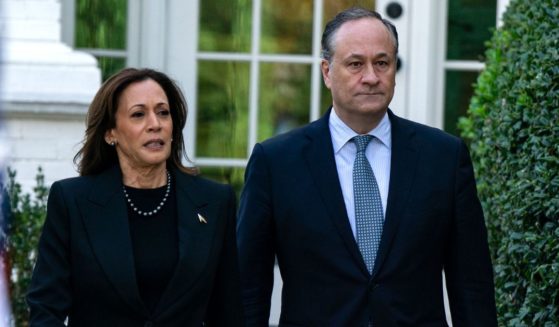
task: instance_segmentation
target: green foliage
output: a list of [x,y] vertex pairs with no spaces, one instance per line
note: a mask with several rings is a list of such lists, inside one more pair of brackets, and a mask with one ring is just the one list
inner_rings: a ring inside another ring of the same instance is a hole
[[461,135],[471,143],[472,156],[478,177],[478,188],[486,215],[495,270],[496,294],[499,323],[504,326],[559,326],[559,0],[542,0],[535,4],[530,0],[512,0],[504,17],[504,25],[495,32],[486,53],[487,63],[475,86],[475,94],[471,101],[468,116],[460,121]]
[[36,252],[39,236],[46,214],[46,207],[48,194],[48,190],[44,183],[44,176],[41,168],[39,168],[36,179],[37,185],[33,188],[34,194],[33,198],[28,194],[22,194],[21,185],[15,182],[16,172],[12,170],[8,169],[8,183],[6,187],[10,203],[11,210],[11,214],[7,239],[7,251],[11,266],[10,274],[10,291],[13,315],[15,326],[28,326],[28,309],[25,301],[25,297],[31,278],[31,276],[37,253]]

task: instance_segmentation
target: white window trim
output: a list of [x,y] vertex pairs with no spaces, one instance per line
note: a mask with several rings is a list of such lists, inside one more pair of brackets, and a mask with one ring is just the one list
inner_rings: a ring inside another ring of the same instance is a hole
[[443,1],[438,15],[438,25],[442,27],[437,30],[438,49],[436,57],[437,59],[437,65],[435,73],[436,79],[435,98],[436,100],[432,120],[431,119],[432,125],[443,130],[444,121],[446,81],[446,73],[445,66],[447,50],[447,44],[448,30],[447,26],[448,14],[448,0],[447,1]]
[[497,0],[497,27],[499,27],[502,25],[502,21],[503,15],[507,8],[510,2],[510,0]]
[[245,168],[248,162],[248,159],[235,159],[227,158],[229,159],[219,158],[215,158],[206,157],[202,158],[198,158],[195,162],[197,166],[210,167],[230,167]]
[[311,69],[311,106],[310,121],[318,120],[321,110],[326,108],[320,108],[321,102],[322,75],[321,68],[321,49],[322,27],[323,23],[322,19],[323,15],[323,7],[324,5],[323,0],[314,0],[313,17],[312,48],[312,55],[313,61]]
[[481,71],[485,66],[483,62],[474,61],[468,60],[445,60],[443,64],[443,68],[447,71],[453,71],[451,70],[460,71]]
[[165,70],[179,85],[185,96],[188,106],[188,115],[186,125],[183,132],[185,143],[186,152],[189,156],[191,160],[196,161],[194,157],[195,151],[196,132],[197,108],[197,77],[198,73],[197,60],[199,25],[199,1],[168,0],[168,15],[167,20],[161,23],[167,25],[168,35],[168,40],[166,52],[166,65]]
[[74,48],[74,43],[75,21],[76,20],[75,13],[75,0],[61,0],[61,39],[64,43],[70,47]]

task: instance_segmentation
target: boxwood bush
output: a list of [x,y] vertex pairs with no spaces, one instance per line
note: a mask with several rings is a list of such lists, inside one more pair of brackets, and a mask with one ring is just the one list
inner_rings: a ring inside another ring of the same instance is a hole
[[9,267],[8,271],[10,282],[10,296],[12,307],[12,317],[10,325],[15,326],[28,326],[28,308],[24,298],[29,286],[33,269],[36,259],[38,241],[46,213],[46,207],[48,195],[48,189],[45,185],[44,176],[41,168],[39,168],[36,178],[37,183],[33,190],[33,196],[22,192],[21,185],[15,181],[16,172],[8,169],[8,179],[5,188],[8,197],[10,210],[7,235],[4,252],[7,253]]
[[503,326],[559,326],[559,0],[512,0],[503,18],[503,26],[496,30],[486,50],[486,66],[477,81],[467,116],[460,121],[459,126],[463,137],[468,140],[477,175],[479,194],[485,211],[495,272],[496,296],[499,324]]

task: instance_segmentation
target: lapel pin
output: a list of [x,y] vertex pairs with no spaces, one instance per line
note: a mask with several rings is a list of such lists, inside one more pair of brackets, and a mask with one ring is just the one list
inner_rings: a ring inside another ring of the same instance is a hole
[[207,220],[199,213],[197,214],[198,216],[199,222],[202,223],[207,224]]

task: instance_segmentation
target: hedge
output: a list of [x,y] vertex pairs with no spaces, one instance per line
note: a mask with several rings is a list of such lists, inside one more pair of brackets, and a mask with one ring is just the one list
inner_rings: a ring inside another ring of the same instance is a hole
[[503,326],[559,326],[559,0],[511,0],[503,19],[503,25],[495,31],[486,51],[486,66],[476,82],[467,117],[462,119],[459,124],[462,136],[469,142],[477,176],[479,193],[486,217],[495,272],[496,296],[499,324]]
[[8,169],[8,178],[6,188],[11,212],[8,216],[8,229],[6,247],[6,251],[8,259],[10,286],[10,296],[13,314],[11,324],[15,326],[28,326],[28,308],[25,301],[25,297],[31,278],[33,266],[36,260],[36,253],[38,241],[46,213],[46,207],[48,195],[48,189],[45,185],[42,169],[39,167],[36,179],[37,183],[33,190],[34,194],[23,194],[20,184],[15,181],[16,172]]

